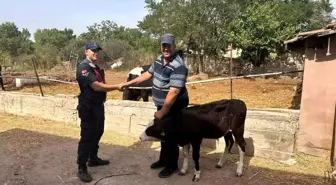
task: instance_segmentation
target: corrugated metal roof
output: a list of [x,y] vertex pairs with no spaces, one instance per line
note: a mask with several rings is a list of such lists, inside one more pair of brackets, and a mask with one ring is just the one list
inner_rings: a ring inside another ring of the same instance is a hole
[[284,44],[287,44],[296,42],[300,40],[301,40],[314,36],[320,37],[322,36],[331,35],[336,33],[336,24],[328,24],[326,27],[326,28],[315,30],[304,32],[299,33],[296,37],[289,40],[284,41]]

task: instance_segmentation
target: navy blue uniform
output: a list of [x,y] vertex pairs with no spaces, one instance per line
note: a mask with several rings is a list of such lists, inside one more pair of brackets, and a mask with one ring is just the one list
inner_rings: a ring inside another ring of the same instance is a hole
[[0,64],[0,84],[3,91],[5,90],[3,81],[2,74],[1,75],[2,68]]
[[81,136],[78,147],[78,153],[77,164],[82,165],[86,165],[86,162],[90,159],[96,159],[98,151],[100,139],[104,132],[104,124],[105,118],[104,103],[106,100],[106,92],[100,92],[94,91],[90,85],[91,84],[96,81],[100,83],[105,83],[104,71],[96,65],[92,63],[87,60],[85,60],[77,66],[76,76],[80,89],[80,94],[78,98],[78,106],[77,108],[79,117],[81,120]]

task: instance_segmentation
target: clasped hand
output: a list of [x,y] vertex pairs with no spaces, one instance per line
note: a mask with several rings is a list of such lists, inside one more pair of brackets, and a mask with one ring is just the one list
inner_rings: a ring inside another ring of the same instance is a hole
[[165,113],[162,109],[160,110],[156,112],[155,111],[154,118],[155,118],[160,120],[161,119],[166,115],[166,111]]
[[124,91],[128,86],[127,82],[123,82],[118,85],[118,90],[120,91]]

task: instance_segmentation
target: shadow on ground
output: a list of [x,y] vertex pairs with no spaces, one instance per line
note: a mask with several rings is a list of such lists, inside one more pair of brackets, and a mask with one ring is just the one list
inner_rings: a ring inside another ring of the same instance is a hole
[[[149,185],[172,184],[177,185],[200,184],[204,185],[209,184],[224,184],[233,185],[254,184],[259,185],[312,184],[316,185],[321,184],[327,184],[321,176],[315,176],[278,171],[262,168],[255,167],[248,164],[252,157],[245,157],[244,177],[235,177],[236,164],[235,163],[238,159],[238,155],[232,154],[235,156],[226,161],[222,169],[216,169],[215,166],[221,154],[202,154],[200,159],[202,173],[200,182],[192,182],[193,170],[194,165],[190,154],[189,159],[189,172],[184,176],[180,176],[176,174],[169,178],[161,179],[157,176],[160,170],[152,170],[149,168],[150,164],[158,159],[159,152],[152,148],[150,142],[142,143],[137,142],[130,147],[126,147],[102,144],[99,153],[101,157],[110,160],[110,165],[102,167],[88,168],[93,177],[93,182],[86,184],[93,184],[98,180],[104,177],[115,174],[132,173],[137,173],[134,175],[109,177],[101,180],[97,184],[101,185],[106,184],[130,185],[141,184]],[[0,132],[0,151],[1,155],[0,166],[0,182],[10,185],[19,184],[32,184],[36,185],[55,184],[83,184],[78,179],[76,175],[76,156],[78,140],[51,135],[20,129],[14,129],[3,132]]]

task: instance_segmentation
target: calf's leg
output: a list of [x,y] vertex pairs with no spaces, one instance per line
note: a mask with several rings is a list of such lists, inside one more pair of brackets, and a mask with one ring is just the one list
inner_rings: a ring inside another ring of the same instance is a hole
[[231,131],[229,132],[224,136],[224,140],[226,145],[225,146],[224,152],[223,152],[219,161],[216,165],[216,168],[222,168],[224,162],[225,156],[225,155],[229,153],[233,145],[234,141],[232,136],[232,132]]
[[184,145],[183,148],[183,163],[182,168],[179,173],[179,175],[185,175],[187,171],[188,167],[188,159],[190,147],[190,144],[186,144],[188,145]]
[[238,144],[239,156],[239,162],[237,167],[236,176],[241,177],[243,174],[243,166],[245,151],[245,146],[242,146],[242,144]]
[[138,101],[140,98],[140,90],[136,89],[126,89],[123,93],[123,100],[125,100]]
[[233,132],[233,134],[235,138],[235,140],[238,146],[239,154],[239,162],[237,167],[236,176],[241,177],[243,174],[243,164],[244,160],[245,150],[246,143],[244,139],[244,129],[245,115],[241,116],[235,116],[234,119],[234,124],[238,125],[237,126],[237,127]]
[[200,179],[200,175],[201,173],[199,164],[200,154],[200,147],[202,140],[203,139],[196,139],[198,140],[194,140],[192,143],[193,158],[195,165],[195,172],[192,180],[195,181],[199,181]]
[[144,89],[146,90],[141,90],[141,96],[144,102],[148,102],[149,98],[149,94],[148,90]]

